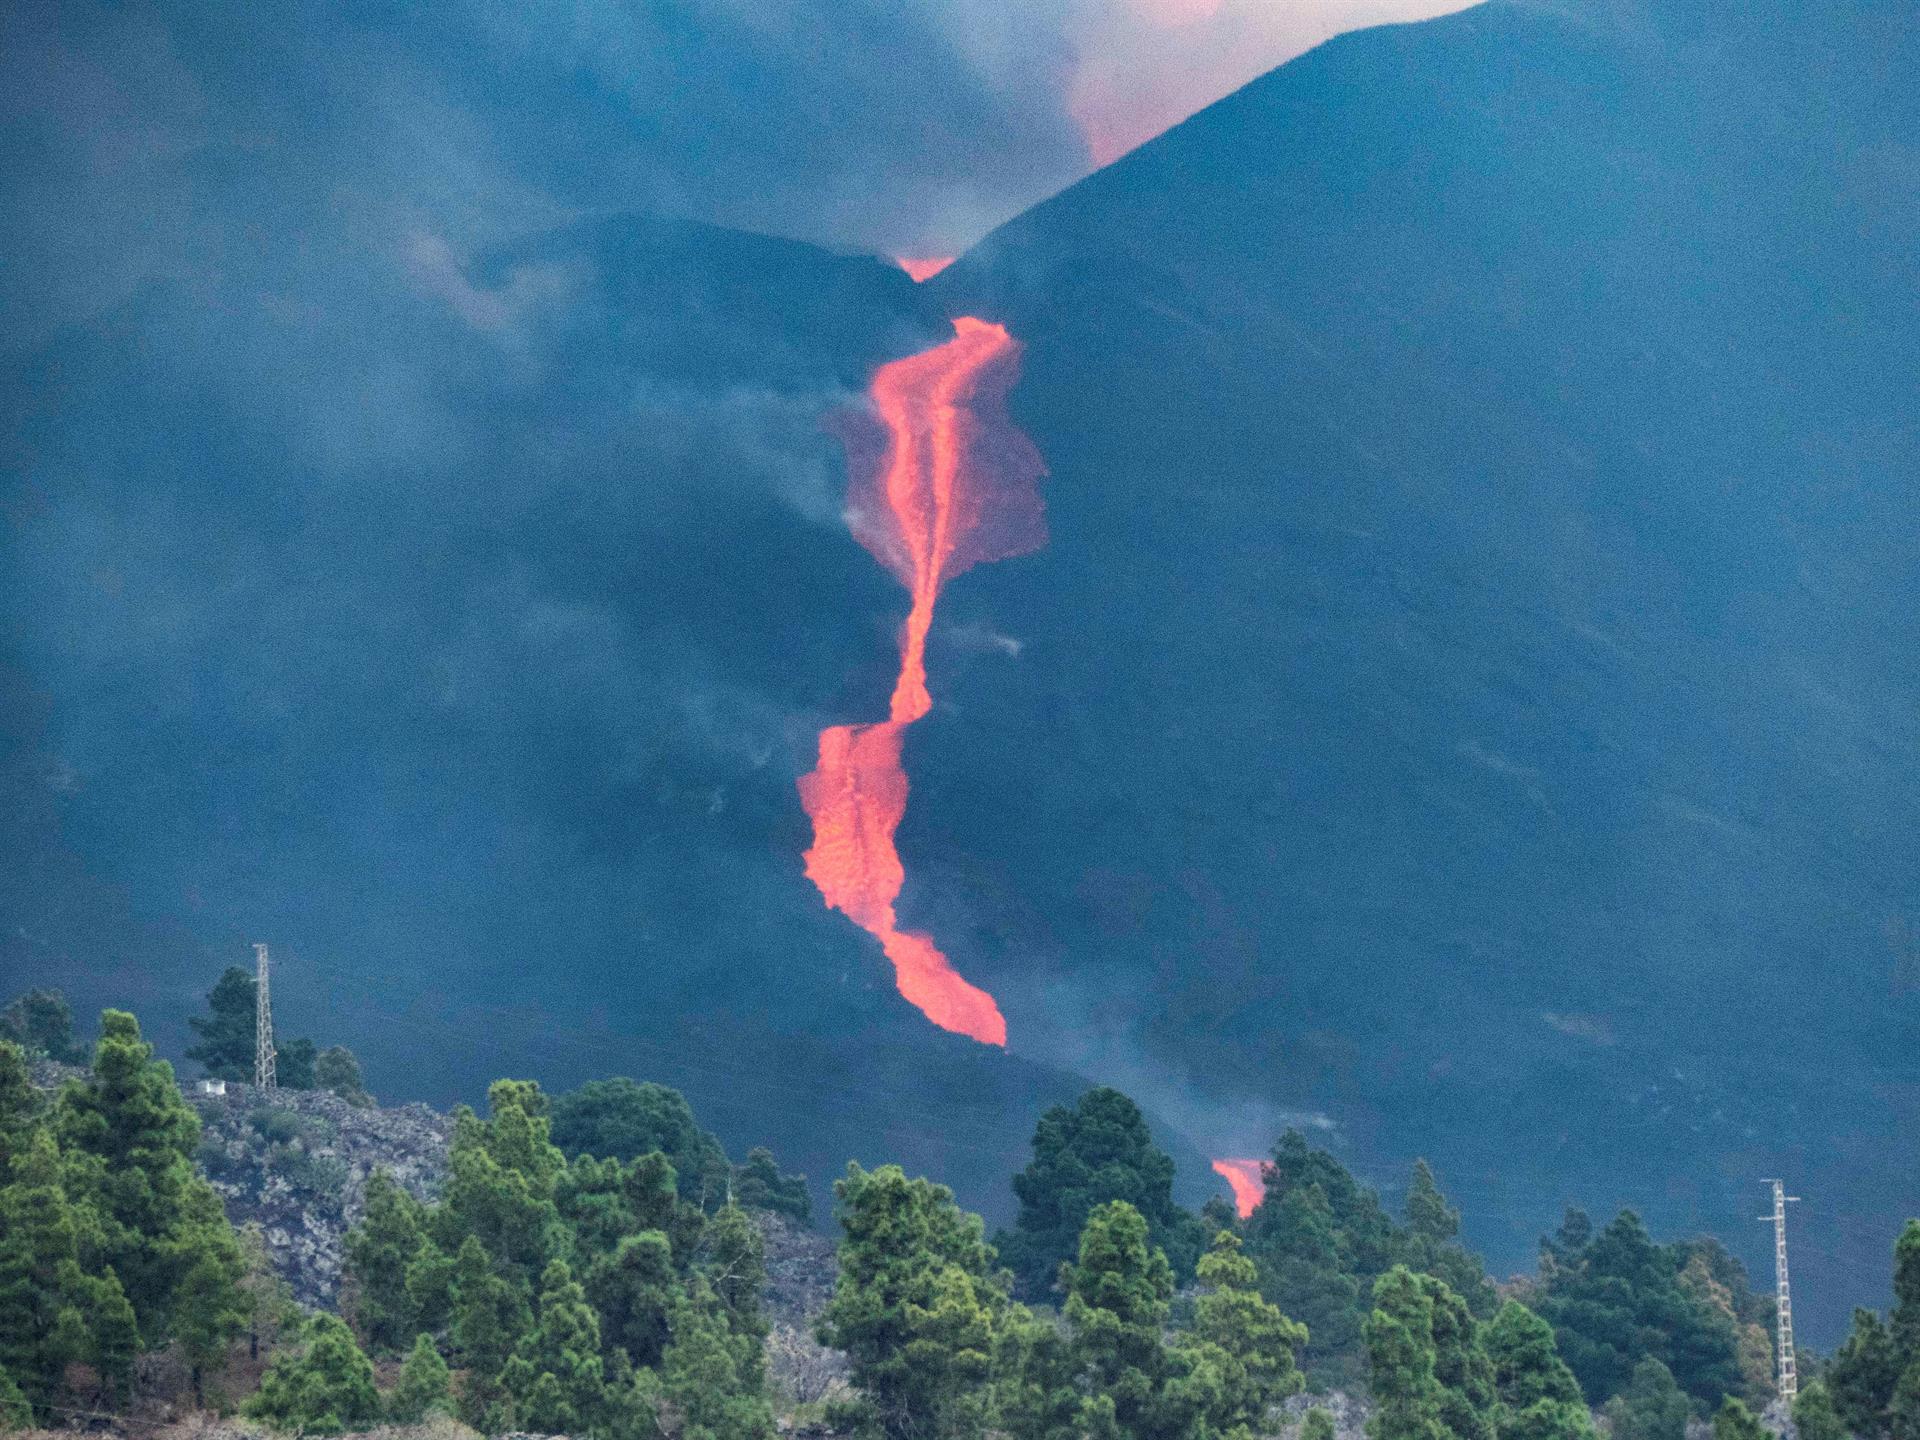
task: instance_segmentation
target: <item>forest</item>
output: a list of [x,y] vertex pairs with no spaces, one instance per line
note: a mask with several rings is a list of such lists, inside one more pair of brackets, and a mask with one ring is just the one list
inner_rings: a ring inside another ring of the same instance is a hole
[[[37,990],[0,1013],[0,1424],[62,1428],[126,1412],[165,1356],[186,1376],[193,1407],[292,1434],[338,1434],[447,1416],[480,1433],[749,1440],[795,1429],[894,1440],[1002,1435],[1012,1440],[1185,1440],[1336,1432],[1323,1396],[1360,1399],[1370,1440],[1676,1440],[1709,1419],[1716,1440],[1756,1440],[1775,1396],[1771,1301],[1714,1238],[1656,1239],[1630,1210],[1600,1224],[1574,1209],[1542,1240],[1535,1273],[1496,1281],[1460,1239],[1460,1217],[1424,1161],[1415,1167],[1397,1215],[1335,1157],[1294,1130],[1278,1137],[1262,1168],[1264,1195],[1244,1220],[1219,1199],[1194,1213],[1173,1201],[1174,1167],[1132,1099],[1105,1087],[1039,1116],[1012,1227],[992,1235],[943,1186],[890,1165],[850,1165],[833,1186],[837,1273],[816,1323],[819,1343],[845,1356],[847,1385],[801,1404],[768,1377],[765,1225],[772,1214],[802,1228],[814,1222],[806,1184],[760,1149],[736,1165],[673,1089],[614,1077],[551,1096],[530,1080],[496,1081],[481,1112],[456,1111],[443,1185],[426,1201],[376,1173],[346,1243],[345,1282],[333,1311],[294,1304],[259,1230],[232,1226],[196,1161],[200,1120],[130,1013],[106,1010],[91,1048],[78,1044],[64,1000]],[[1862,1309],[1837,1354],[1801,1357],[1802,1384],[1790,1415],[1804,1440],[1920,1438],[1920,1221],[1909,1221],[1894,1245],[1894,1305],[1887,1317]],[[213,991],[194,1056],[211,1078],[232,1073],[244,996],[228,976]],[[349,1053],[335,1047],[322,1073],[349,1104],[372,1105]]]

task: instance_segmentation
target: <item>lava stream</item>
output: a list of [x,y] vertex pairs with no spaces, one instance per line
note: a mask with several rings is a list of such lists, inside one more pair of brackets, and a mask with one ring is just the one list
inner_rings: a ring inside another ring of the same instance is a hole
[[816,768],[798,781],[802,804],[814,824],[814,842],[805,854],[806,872],[831,908],[839,909],[881,942],[901,994],[935,1024],[985,1043],[1005,1045],[1006,1023],[993,997],[960,976],[928,935],[899,929],[894,906],[905,879],[894,838],[910,792],[901,758],[905,729],[932,709],[924,662],[935,603],[943,583],[977,563],[1028,553],[1045,543],[1044,517],[1036,485],[1045,468],[1031,443],[1004,415],[1004,398],[1017,374],[1019,345],[1002,326],[970,317],[957,318],[953,340],[879,368],[868,390],[877,427],[853,420],[844,427],[849,459],[848,521],[855,537],[906,586],[912,602],[900,636],[901,665],[886,721],[822,730]]
[[952,264],[955,256],[935,256],[919,257],[895,256],[895,263],[917,283],[930,279]]
[[1264,1198],[1265,1189],[1262,1159],[1222,1158],[1212,1160],[1211,1168],[1227,1182],[1232,1192],[1237,1212],[1242,1219],[1248,1218]]

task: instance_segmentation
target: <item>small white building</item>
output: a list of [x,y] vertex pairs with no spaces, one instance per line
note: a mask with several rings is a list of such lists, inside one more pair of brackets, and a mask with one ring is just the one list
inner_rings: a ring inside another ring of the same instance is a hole
[[213,1096],[225,1096],[228,1083],[223,1079],[201,1079],[198,1083],[198,1092],[204,1095]]

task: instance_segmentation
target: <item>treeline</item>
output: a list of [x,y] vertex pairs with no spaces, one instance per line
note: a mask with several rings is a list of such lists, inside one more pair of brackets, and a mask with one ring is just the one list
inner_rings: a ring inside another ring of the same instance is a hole
[[[497,1081],[484,1116],[458,1111],[441,1195],[427,1203],[375,1175],[347,1247],[339,1314],[302,1315],[272,1276],[258,1235],[235,1232],[193,1164],[199,1121],[129,1015],[106,1011],[88,1070],[49,1098],[31,1084],[22,1028],[43,1055],[72,1037],[44,995],[1,1016],[0,1141],[0,1428],[78,1418],[128,1405],[143,1354],[169,1351],[189,1367],[196,1396],[294,1433],[330,1434],[445,1412],[487,1432],[535,1431],[611,1440],[771,1440],[776,1402],[767,1377],[762,1210],[807,1220],[807,1186],[760,1150],[736,1166],[674,1090],[616,1078],[551,1097],[530,1081]],[[1543,1242],[1537,1274],[1496,1287],[1459,1237],[1459,1215],[1420,1163],[1395,1214],[1326,1151],[1289,1132],[1263,1166],[1263,1200],[1244,1221],[1217,1199],[1196,1215],[1173,1201],[1173,1165],[1128,1097],[1099,1088],[1040,1118],[1029,1165],[1015,1178],[1016,1221],[992,1240],[944,1187],[889,1166],[850,1169],[835,1186],[839,1274],[818,1337],[849,1357],[852,1389],[811,1420],[877,1440],[1230,1440],[1277,1432],[1276,1405],[1307,1387],[1368,1391],[1371,1440],[1595,1440],[1597,1409],[1615,1440],[1683,1440],[1689,1421],[1712,1414],[1717,1440],[1759,1440],[1753,1411],[1771,1398],[1770,1303],[1716,1241],[1656,1242],[1629,1211],[1598,1227],[1576,1210]],[[1920,1440],[1920,1223],[1910,1223],[1897,1245],[1894,1312],[1864,1313],[1829,1366],[1810,1364],[1795,1415],[1805,1440]],[[1332,1440],[1330,1414],[1310,1410],[1297,1440]]]
[[[1682,1440],[1688,1419],[1712,1413],[1728,1398],[1755,1408],[1772,1399],[1771,1299],[1754,1293],[1740,1264],[1711,1238],[1659,1245],[1630,1211],[1598,1230],[1576,1209],[1542,1245],[1538,1275],[1498,1289],[1459,1239],[1460,1217],[1423,1161],[1414,1166],[1398,1218],[1333,1156],[1289,1131],[1263,1165],[1263,1200],[1243,1222],[1218,1199],[1196,1216],[1174,1204],[1172,1161],[1155,1146],[1139,1108],[1119,1092],[1100,1088],[1040,1119],[1032,1162],[1012,1183],[1020,1204],[1015,1226],[995,1239],[1014,1265],[1016,1294],[1038,1304],[1059,1299],[1062,1271],[1097,1207],[1121,1200],[1137,1212],[1178,1279],[1201,1247],[1228,1233],[1238,1241],[1260,1297],[1306,1329],[1294,1350],[1307,1379],[1320,1388],[1370,1388],[1383,1403],[1383,1307],[1424,1356],[1430,1341],[1445,1433],[1470,1440],[1511,1433],[1540,1436],[1550,1414],[1563,1434],[1583,1434],[1587,1408],[1605,1409],[1618,1440]],[[1533,1353],[1543,1332],[1557,1378],[1522,1405],[1485,1381],[1517,1349]],[[1549,1398],[1572,1408],[1518,1415]],[[1391,1430],[1394,1440],[1424,1431]]]

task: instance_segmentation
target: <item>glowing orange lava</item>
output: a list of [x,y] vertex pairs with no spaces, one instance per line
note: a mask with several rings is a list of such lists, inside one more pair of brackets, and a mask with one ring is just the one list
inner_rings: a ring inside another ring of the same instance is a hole
[[1243,1219],[1247,1218],[1264,1199],[1263,1161],[1258,1159],[1225,1158],[1212,1160],[1211,1168],[1227,1182],[1232,1192],[1237,1213]]
[[939,273],[953,263],[955,256],[915,257],[895,256],[895,263],[917,283],[922,282]]
[[938,1026],[990,1044],[1005,1045],[1006,1023],[993,997],[960,976],[928,935],[898,929],[895,907],[905,876],[894,838],[910,791],[901,758],[905,729],[931,710],[924,655],[937,596],[944,583],[975,564],[1030,552],[1045,543],[1044,517],[1036,485],[1045,468],[1032,445],[1004,414],[1004,397],[1016,377],[1019,346],[1002,325],[962,316],[952,341],[880,367],[868,390],[879,429],[857,422],[847,425],[849,472],[848,520],[855,537],[908,588],[912,603],[901,633],[901,666],[886,722],[829,727],[820,734],[817,767],[798,781],[802,804],[814,824],[814,841],[805,855],[806,873],[827,901],[881,941],[901,994]]

